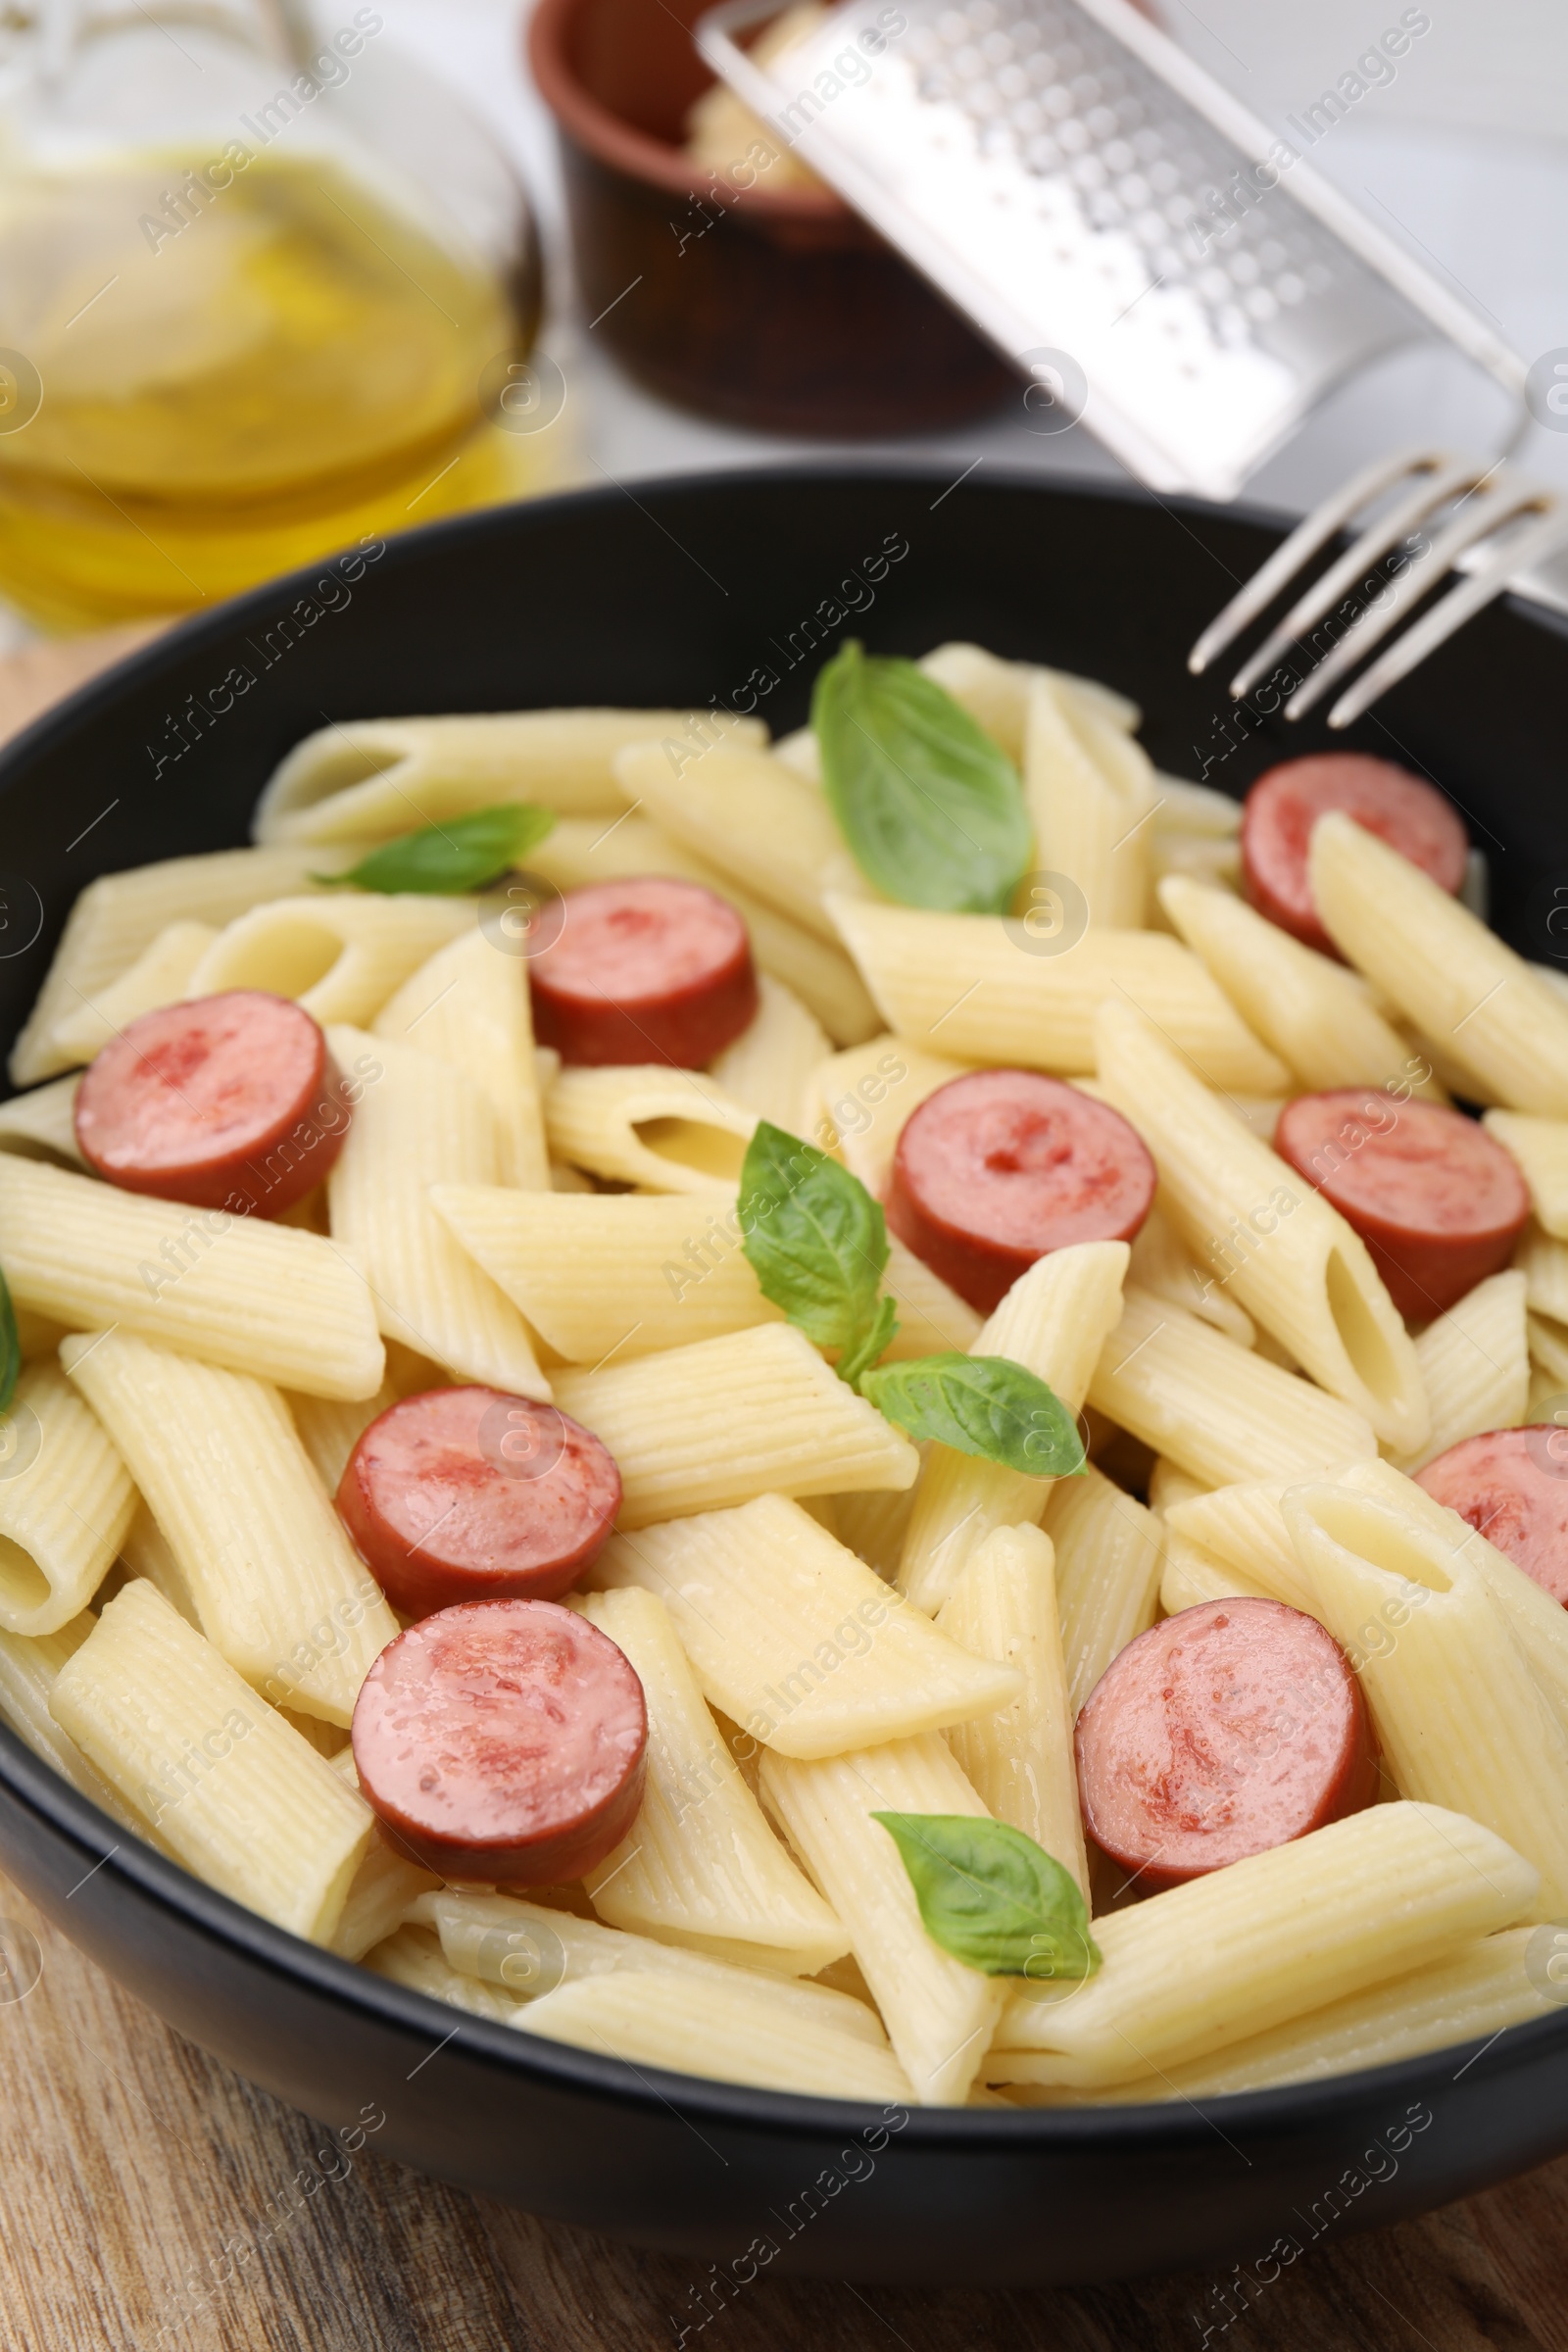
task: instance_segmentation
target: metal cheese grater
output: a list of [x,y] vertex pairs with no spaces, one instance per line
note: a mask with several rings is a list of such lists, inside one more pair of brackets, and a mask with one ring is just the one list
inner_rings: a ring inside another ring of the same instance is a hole
[[731,36],[778,11],[779,0],[735,0],[705,18],[697,35],[705,59],[789,145],[955,302],[1004,354],[1152,487],[1228,500],[1323,394],[1377,355],[1437,330],[1516,395],[1523,394],[1526,367],[1478,316],[1409,258],[1124,0],[851,0],[763,73]]

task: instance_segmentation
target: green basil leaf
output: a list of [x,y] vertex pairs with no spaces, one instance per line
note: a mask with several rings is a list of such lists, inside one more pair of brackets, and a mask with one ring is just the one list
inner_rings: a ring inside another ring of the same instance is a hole
[[1033,831],[1017,771],[1004,754],[946,690],[908,661],[869,657],[852,640],[816,677],[810,720],[818,741],[825,793],[860,869],[888,897],[905,905],[950,910],[1004,913],[1033,854]]
[[1086,1461],[1077,1423],[1046,1382],[1006,1357],[942,1352],[862,1375],[861,1393],[914,1440],[935,1439],[948,1446],[1039,1478],[1081,1473]]
[[8,1412],[13,1401],[22,1367],[22,1351],[13,1301],[4,1274],[0,1271],[0,1415]]
[[915,1894],[926,1933],[949,1954],[986,1975],[1047,1980],[1084,1979],[1100,1968],[1102,1957],[1092,1937],[1087,1907],[1071,1874],[1025,1834],[1007,1824],[982,1817],[878,1812],[872,1815],[893,1837]]
[[556,822],[555,812],[533,803],[508,803],[482,808],[386,842],[346,872],[313,879],[383,894],[462,895],[482,889],[501,877],[549,835]]
[[763,1293],[817,1346],[846,1351],[839,1370],[870,1361],[892,1336],[891,1307],[877,1298],[889,1251],[882,1209],[857,1178],[813,1147],[762,1119],[752,1137],[742,1168],[738,1210],[744,1250]]

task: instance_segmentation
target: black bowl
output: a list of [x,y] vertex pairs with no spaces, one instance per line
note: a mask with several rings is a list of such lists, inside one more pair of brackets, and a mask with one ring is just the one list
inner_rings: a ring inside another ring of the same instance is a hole
[[[300,1943],[136,1844],[0,1730],[0,1863],[53,1922],[176,2029],[330,2129],[376,2121],[373,2148],[541,2214],[697,2257],[732,2281],[764,2268],[868,2280],[1091,2281],[1166,2267],[1290,2260],[1271,2245],[1377,2225],[1467,2193],[1568,2149],[1568,2011],[1492,2041],[1310,2087],[1101,2112],[881,2111],[639,2071],[468,2018]],[[1201,623],[1279,538],[1267,519],[1145,497],[862,467],[671,483],[560,499],[443,524],[274,585],[187,624],[73,699],[15,744],[0,763],[5,829],[0,1031],[21,1025],[74,895],[98,872],[244,840],[253,800],[279,756],[326,718],[584,703],[755,706],[777,729],[800,722],[820,653],[850,626],[877,650],[912,653],[954,636],[1102,677],[1144,702],[1147,742],[1160,764],[1239,790],[1273,758],[1329,740],[1254,705],[1239,719],[1219,686],[1188,677],[1184,655]],[[1512,601],[1484,614],[1348,739],[1431,774],[1454,796],[1491,859],[1499,927],[1529,956],[1568,955],[1553,920],[1568,899],[1568,816],[1558,787],[1565,625]],[[714,2282],[687,2325],[723,2301]]]

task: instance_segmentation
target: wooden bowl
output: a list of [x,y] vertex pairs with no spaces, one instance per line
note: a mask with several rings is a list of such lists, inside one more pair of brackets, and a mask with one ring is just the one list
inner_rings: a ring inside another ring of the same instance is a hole
[[739,189],[681,152],[686,109],[712,80],[689,34],[711,0],[541,0],[527,36],[532,75],[558,122],[582,302],[596,333],[639,381],[671,402],[743,424],[793,433],[842,437],[897,434],[949,425],[999,406],[1016,386],[1014,374],[966,322],[835,194],[821,189]]

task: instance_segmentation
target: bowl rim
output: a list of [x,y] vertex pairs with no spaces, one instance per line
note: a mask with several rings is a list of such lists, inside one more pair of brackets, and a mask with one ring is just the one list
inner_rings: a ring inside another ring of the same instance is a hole
[[[417,2042],[439,2043],[522,2082],[650,2114],[658,2109],[731,2129],[804,2140],[865,2131],[882,2107],[636,2066],[461,2011],[309,1942],[219,1891],[122,1827],[0,1723],[0,1793],[77,1846],[92,1875],[124,1885],[217,1946],[342,2010],[359,2012]],[[1458,2080],[1489,2052],[1511,2074],[1568,2043],[1568,2007],[1564,2011],[1379,2067],[1271,2088],[1215,2094],[1202,2106],[1184,2095],[1155,2103],[1049,2108],[907,2107],[897,2134],[902,2147],[1006,2154],[1178,2153],[1228,2135],[1205,2110],[1215,2104],[1250,2139],[1288,2139],[1338,2117],[1354,2126],[1367,2095],[1431,2088],[1436,2068]],[[129,687],[149,685],[210,640],[221,639],[308,591],[325,557],[178,621],[67,696],[0,747],[0,807],[19,772],[112,706]],[[661,499],[846,481],[951,490],[947,462],[843,457],[658,476],[638,488]],[[612,509],[631,495],[616,485],[592,485],[432,521],[385,540],[383,561],[403,571],[451,547]],[[1156,497],[1133,482],[998,468],[984,483],[963,484],[969,496],[1066,496],[1250,524],[1283,536],[1297,518],[1248,504],[1219,505],[1191,496]],[[1568,618],[1510,590],[1498,602],[1549,634],[1568,641]]]
[[759,185],[742,189],[685,156],[683,151],[631,124],[591,94],[579,78],[567,56],[565,31],[585,0],[540,0],[529,21],[524,41],[524,58],[539,91],[556,120],[593,158],[634,178],[671,193],[719,200],[783,223],[847,223],[858,218],[834,190],[821,188],[769,191]]

